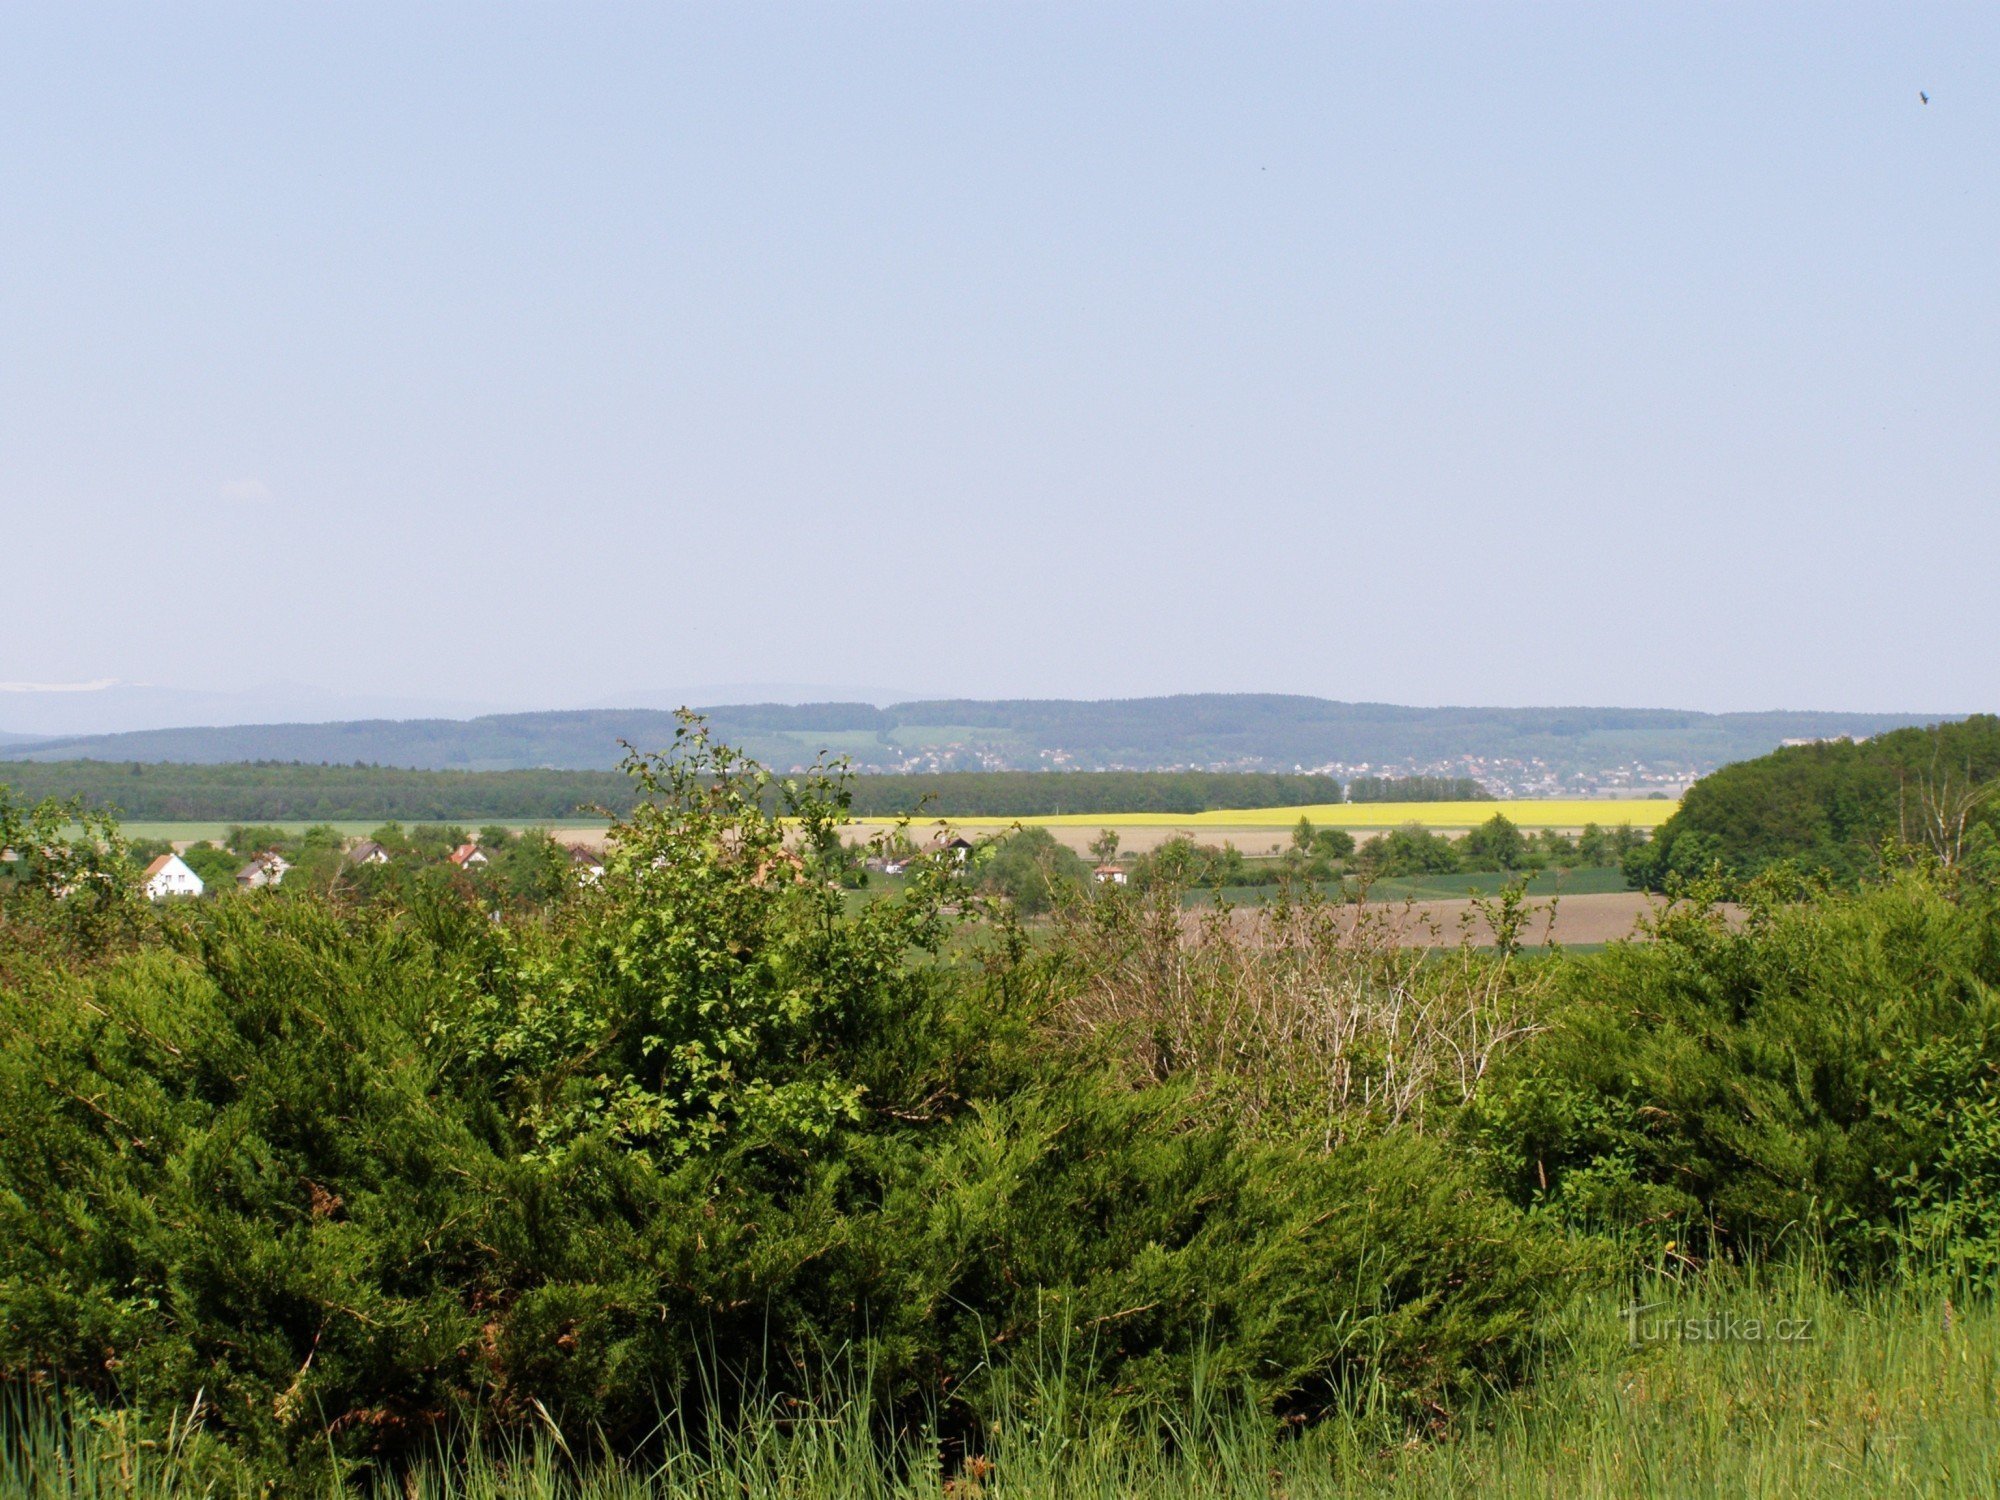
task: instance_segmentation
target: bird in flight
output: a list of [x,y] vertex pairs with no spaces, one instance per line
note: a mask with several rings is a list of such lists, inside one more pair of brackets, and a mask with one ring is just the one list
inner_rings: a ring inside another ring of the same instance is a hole
[[1928,93],[1920,90],[1920,99],[1923,104],[1926,105],[1930,102],[1929,99]]

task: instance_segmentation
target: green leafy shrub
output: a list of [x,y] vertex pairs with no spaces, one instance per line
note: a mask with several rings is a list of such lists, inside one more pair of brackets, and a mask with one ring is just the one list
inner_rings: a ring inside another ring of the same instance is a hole
[[1061,1344],[1107,1404],[1173,1394],[1202,1366],[1266,1405],[1318,1411],[1361,1382],[1389,1405],[1421,1403],[1520,1368],[1540,1293],[1574,1253],[1498,1197],[1462,1153],[1411,1132],[1245,1130],[1224,1091],[1195,1072],[1154,1084],[1120,1067],[1114,1046],[1052,1034],[1045,1022],[1068,979],[1061,954],[1037,955],[1008,927],[946,941],[964,883],[949,865],[927,863],[896,898],[852,904],[836,886],[843,787],[817,775],[777,786],[792,822],[766,809],[773,782],[689,726],[673,754],[632,760],[646,797],[614,840],[605,875],[540,921],[504,924],[454,886],[413,883],[400,900],[339,905],[315,896],[195,904],[165,916],[167,939],[86,963],[26,952],[0,998],[0,1381],[46,1381],[152,1413],[184,1410],[202,1392],[209,1426],[273,1475],[338,1457],[402,1462],[470,1409],[503,1432],[557,1423],[571,1440],[642,1444],[663,1409],[801,1381],[835,1350],[857,1349],[889,1403],[970,1401],[1018,1352]]
[[0,984],[9,983],[9,974],[27,954],[47,955],[83,963],[137,940],[151,930],[150,914],[140,892],[132,848],[110,817],[83,809],[80,803],[45,799],[31,805],[14,798],[8,787],[0,783]]
[[2000,717],[1988,714],[1924,728],[1900,729],[1857,743],[1843,739],[1795,745],[1724,767],[1696,782],[1648,848],[1630,852],[1625,865],[1636,887],[1664,890],[1672,878],[1696,879],[1718,863],[1730,875],[1749,878],[1784,862],[1851,886],[1873,873],[1888,840],[1929,847],[1955,863],[1963,836],[2000,816],[1992,788],[2000,774]]
[[1017,829],[988,851],[983,851],[978,863],[978,883],[982,889],[1007,899],[1018,914],[1031,917],[1045,913],[1060,901],[1075,897],[1089,880],[1089,871],[1080,858],[1043,827]]
[[1411,823],[1374,838],[1360,846],[1359,860],[1362,871],[1369,876],[1404,876],[1431,873],[1450,873],[1461,867],[1457,851],[1450,837],[1435,833],[1416,823]]
[[1562,999],[1548,1029],[1502,1058],[1473,1113],[1516,1199],[1546,1202],[1583,1219],[1668,1233],[1679,1220],[1694,1220],[1720,1249],[1769,1248],[1801,1232],[1826,1239],[1847,1264],[1878,1261],[1895,1252],[1911,1228],[1991,1242],[2000,1176],[2000,1137],[1992,1127],[2000,1093],[2000,930],[1990,897],[1920,870],[1855,895],[1758,904],[1739,928],[1714,909],[1685,904],[1659,922],[1656,942],[1625,944],[1562,972]]

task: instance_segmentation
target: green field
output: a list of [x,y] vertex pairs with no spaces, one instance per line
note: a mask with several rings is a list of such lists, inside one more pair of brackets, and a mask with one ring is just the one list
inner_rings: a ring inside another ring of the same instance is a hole
[[[1508,882],[1522,882],[1528,896],[1541,900],[1562,895],[1610,894],[1629,890],[1621,869],[1606,867],[1557,872],[1544,871],[1526,875],[1484,872],[1378,879],[1367,888],[1366,897],[1370,902],[1438,901],[1497,895]],[[1283,887],[1273,884],[1224,886],[1219,893],[1221,899],[1238,906],[1265,905],[1277,899]],[[1324,898],[1334,900],[1351,899],[1356,887],[1335,881],[1320,883],[1313,888]],[[1205,905],[1215,900],[1218,892],[1198,890],[1189,894],[1192,901]]]
[[[1494,895],[1507,883],[1522,877],[1490,872],[1476,872],[1379,879],[1370,887],[1369,896],[1376,900],[1441,900]],[[1614,866],[1563,871],[1545,870],[1526,877],[1526,894],[1540,898],[1558,895],[1608,894],[1629,889],[1622,871]]]

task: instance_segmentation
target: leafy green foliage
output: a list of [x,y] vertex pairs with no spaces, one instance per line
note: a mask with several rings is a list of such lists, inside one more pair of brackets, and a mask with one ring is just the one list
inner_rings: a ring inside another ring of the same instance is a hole
[[[1023,916],[1035,916],[1047,912],[1059,901],[1072,898],[1085,888],[1090,872],[1081,859],[1044,828],[1019,829],[1001,841],[979,860],[977,870],[979,888],[1008,899],[1014,911]],[[1111,847],[1115,853],[1115,834]]]
[[79,804],[45,799],[31,806],[15,798],[6,785],[0,785],[0,981],[5,981],[10,948],[54,944],[58,950],[76,957],[92,956],[137,934],[145,924],[144,904],[136,889],[137,870],[130,847],[112,819],[88,811]]
[[[1697,782],[1645,852],[1629,856],[1626,866],[1635,884],[1663,890],[1671,879],[1694,880],[1716,865],[1737,878],[1755,875],[1782,862],[1851,884],[1875,869],[1887,840],[1929,847],[1933,836],[1959,832],[1931,826],[1940,812],[1950,821],[1965,813],[1968,833],[1981,824],[1992,828],[2000,807],[1983,791],[2000,778],[2000,716],[1977,715],[1960,722],[1898,730],[1858,744],[1841,740],[1786,747],[1760,758],[1729,765]],[[1960,849],[1939,847],[1935,852],[1956,856]]]
[[[11,861],[0,912],[0,1386],[58,1386],[137,1424],[201,1407],[203,1443],[275,1483],[350,1464],[404,1465],[470,1418],[508,1442],[536,1432],[631,1453],[655,1438],[661,1412],[797,1399],[829,1357],[850,1354],[887,1422],[928,1410],[961,1442],[1055,1353],[1087,1427],[1180,1408],[1215,1387],[1267,1417],[1432,1416],[1525,1374],[1552,1288],[1601,1285],[1618,1252],[1726,1255],[1823,1242],[1843,1271],[1929,1259],[1990,1274],[2000,1254],[2000,914],[1978,859],[1925,865],[1853,895],[1774,876],[1751,889],[1745,914],[1681,904],[1642,942],[1581,958],[1520,952],[1521,886],[1501,893],[1494,951],[1411,952],[1360,911],[1289,890],[1252,925],[1182,909],[1185,882],[1230,877],[1236,853],[1173,840],[1032,934],[974,897],[1005,857],[1046,873],[1049,844],[1007,840],[966,865],[930,858],[881,900],[845,892],[848,786],[836,776],[772,777],[685,722],[672,751],[628,762],[640,794],[591,883],[546,839],[476,835],[497,857],[476,872],[422,861],[465,829],[383,829],[398,858],[335,878],[155,911],[138,902],[116,829],[0,799]],[[515,857],[556,882],[532,905],[505,899]],[[1295,830],[1292,864],[1335,858],[1311,827]],[[1523,862],[1565,851],[1522,839]],[[300,864],[338,841],[301,839]]]
[[1431,873],[1449,873],[1461,868],[1457,850],[1451,838],[1411,823],[1369,841],[1361,847],[1359,859],[1363,871],[1369,875],[1404,876]]
[[1403,777],[1359,777],[1349,782],[1346,789],[1348,800],[1356,803],[1486,801],[1494,800],[1493,794],[1473,777],[1407,776]]
[[864,1087],[838,1060],[878,1009],[907,1003],[906,954],[937,948],[945,873],[924,865],[902,900],[865,903],[850,913],[839,887],[841,792],[816,776],[777,784],[798,833],[789,848],[785,822],[765,809],[762,793],[772,779],[686,725],[674,750],[659,756],[632,754],[627,767],[648,795],[615,831],[605,881],[553,943],[530,931],[491,1012],[496,1051],[543,1086],[561,1085],[533,1115],[542,1146],[565,1145],[582,1133],[674,1159],[738,1133],[795,1146],[824,1140],[838,1123],[858,1120]]
[[206,893],[218,895],[235,888],[235,876],[246,862],[241,855],[211,843],[201,843],[189,847],[182,852],[182,860],[203,881]]
[[1952,1241],[1997,1265],[1994,1203],[2000,1195],[2000,992],[2000,929],[1991,897],[1918,871],[1853,898],[1780,901],[1767,889],[1739,928],[1700,904],[1679,906],[1660,921],[1655,942],[1617,946],[1591,963],[1564,971],[1563,1000],[1541,1033],[1503,1059],[1475,1112],[1517,1199],[1550,1204],[1582,1221],[1694,1234],[1717,1249],[1772,1248],[1801,1233],[1822,1237],[1848,1264],[1877,1261],[1905,1248],[1909,1231]]
[[211,1430],[274,1476],[327,1462],[402,1461],[475,1408],[498,1431],[560,1430],[629,1447],[653,1430],[663,1403],[730,1398],[741,1380],[787,1385],[833,1350],[856,1348],[887,1400],[970,1401],[1021,1350],[1068,1346],[1092,1401],[1158,1400],[1184,1389],[1200,1357],[1252,1402],[1318,1412],[1360,1382],[1409,1407],[1520,1370],[1539,1287],[1571,1261],[1441,1142],[1415,1133],[1246,1130],[1202,1077],[1134,1078],[1113,1039],[1057,1041],[1044,1025],[1067,971],[1007,925],[951,936],[969,876],[927,860],[894,898],[851,903],[836,886],[844,786],[821,776],[776,780],[686,725],[673,752],[629,763],[646,796],[613,841],[605,875],[530,920],[494,922],[483,894],[448,877],[358,902],[283,891],[195,904],[161,915],[166,938],[90,960],[12,947],[0,1000],[0,1380],[43,1380],[149,1412],[185,1411],[200,1391]]
[[1461,867],[1467,869],[1514,870],[1522,868],[1528,860],[1530,846],[1516,825],[1501,814],[1497,813],[1484,823],[1468,832],[1459,842],[1457,853]]
[[276,847],[289,840],[289,836],[283,829],[266,825],[235,825],[227,828],[222,847],[234,854],[246,856]]
[[1174,834],[1135,861],[1130,878],[1134,887],[1141,890],[1166,889],[1180,891],[1246,884],[1252,877],[1248,860],[1231,843],[1220,846],[1201,844],[1188,834]]

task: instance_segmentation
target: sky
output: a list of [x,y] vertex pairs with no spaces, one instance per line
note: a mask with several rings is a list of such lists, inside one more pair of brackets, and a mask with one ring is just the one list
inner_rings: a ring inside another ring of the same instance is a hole
[[1419,704],[1572,704],[1957,712],[2000,707],[2000,9],[1990,5],[258,5],[7,5],[0,26],[0,729],[103,692],[293,695],[451,711],[635,703],[718,683],[804,696],[1114,696],[1240,689]]

